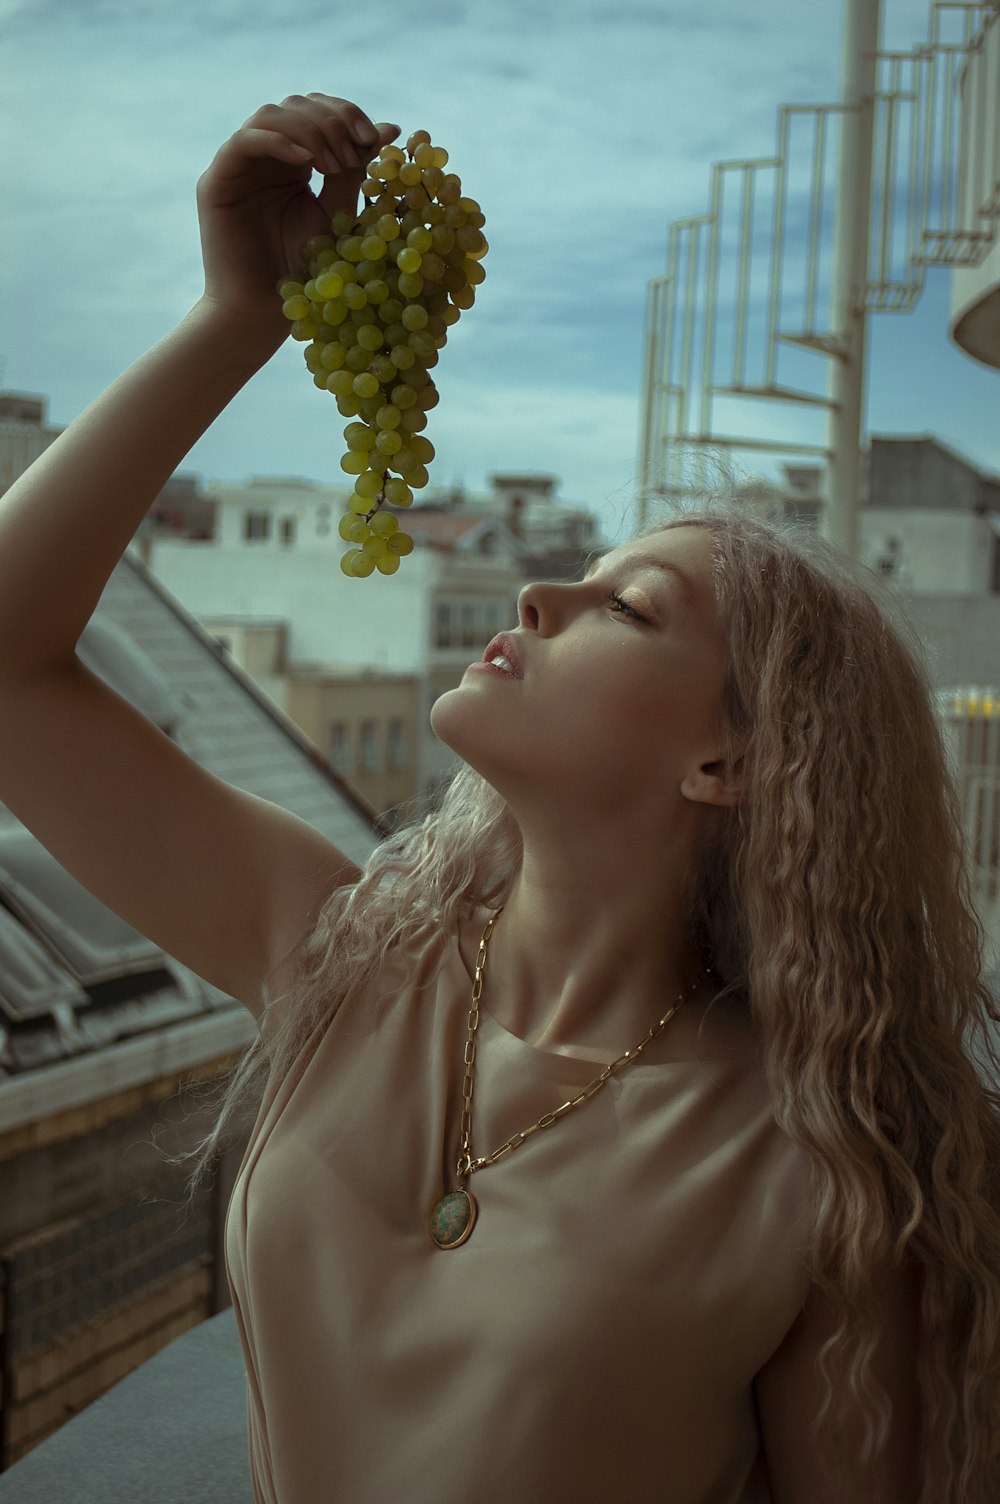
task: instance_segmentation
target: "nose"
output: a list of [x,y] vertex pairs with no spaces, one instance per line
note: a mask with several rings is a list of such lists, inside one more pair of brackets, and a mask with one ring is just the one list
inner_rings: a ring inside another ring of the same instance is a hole
[[519,624],[538,630],[541,612],[551,616],[561,587],[557,582],[533,582],[523,587],[519,593],[517,605]]

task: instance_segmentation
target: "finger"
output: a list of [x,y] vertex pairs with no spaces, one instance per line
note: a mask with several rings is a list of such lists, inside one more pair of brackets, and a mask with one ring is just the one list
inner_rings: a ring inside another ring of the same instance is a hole
[[270,157],[311,172],[315,164],[312,151],[303,143],[294,141],[284,132],[258,127],[245,126],[224,143],[217,153],[213,167],[217,178],[236,177],[245,172],[249,160]]
[[322,172],[339,172],[344,165],[336,154],[332,152],[320,124],[311,118],[308,112],[289,107],[287,101],[282,105],[265,104],[243,126],[243,131],[250,129],[261,129],[282,134],[291,141],[306,148],[312,156],[316,169]]
[[330,149],[347,167],[355,169],[366,166],[394,134],[399,134],[400,127],[384,124],[377,127],[360,108],[349,101],[317,92],[305,96],[306,101],[314,107],[313,116],[321,124]]

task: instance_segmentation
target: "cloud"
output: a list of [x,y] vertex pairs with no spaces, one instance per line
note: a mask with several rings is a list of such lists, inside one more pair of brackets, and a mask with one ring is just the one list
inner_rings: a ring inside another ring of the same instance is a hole
[[[779,104],[837,97],[841,18],[838,7],[812,7],[806,27],[801,0],[720,0],[538,5],[536,0],[432,0],[416,9],[374,0],[361,7],[331,7],[328,0],[155,0],[0,0],[6,74],[0,121],[19,148],[0,159],[0,198],[6,208],[0,274],[4,385],[50,394],[53,421],[68,422],[183,315],[200,294],[202,273],[194,188],[219,146],[260,104],[316,88],[354,98],[376,118],[429,128],[487,214],[487,280],[434,371],[443,396],[428,431],[438,448],[432,480],[453,464],[473,486],[493,469],[541,468],[560,474],[564,494],[614,515],[636,471],[647,282],[664,268],[670,222],[707,210],[712,161],[772,152]],[[202,439],[184,469],[203,464],[219,478],[295,469],[321,480],[337,467],[339,433],[332,404],[319,422],[299,350],[287,346]],[[956,445],[976,441],[991,375],[946,348],[946,315],[930,300],[906,324],[907,340],[879,337],[870,383],[872,427],[910,411],[915,429],[947,426]],[[894,0],[886,15],[886,42],[910,48],[927,36],[927,0]],[[812,423],[817,416],[758,405],[740,414],[741,432]],[[951,373],[946,387],[930,393],[910,346],[915,341]],[[802,379],[824,384],[822,363],[803,356]],[[790,209],[804,225],[801,183],[792,176]],[[790,245],[786,271],[802,273],[801,243]],[[720,314],[731,304],[735,266],[729,260]]]

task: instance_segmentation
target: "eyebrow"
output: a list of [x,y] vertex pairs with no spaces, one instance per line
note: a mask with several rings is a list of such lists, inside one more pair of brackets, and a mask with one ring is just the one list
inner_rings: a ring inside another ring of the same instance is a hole
[[[693,603],[693,589],[689,577],[676,564],[656,556],[643,553],[633,553],[622,559],[622,567],[638,569],[643,568],[651,568],[670,574],[676,578],[688,603]],[[605,555],[595,555],[590,560],[582,577],[584,581],[590,578]]]

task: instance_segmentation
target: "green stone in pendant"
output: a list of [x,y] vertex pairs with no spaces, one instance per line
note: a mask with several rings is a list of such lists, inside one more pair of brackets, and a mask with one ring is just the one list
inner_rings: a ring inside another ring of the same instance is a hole
[[457,1247],[467,1240],[475,1223],[477,1214],[477,1203],[467,1190],[455,1190],[441,1198],[432,1211],[429,1226],[430,1233],[436,1245],[445,1250]]

